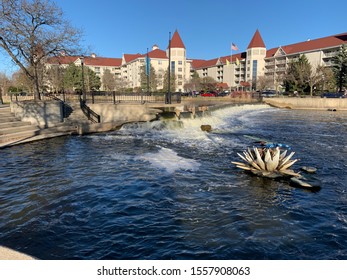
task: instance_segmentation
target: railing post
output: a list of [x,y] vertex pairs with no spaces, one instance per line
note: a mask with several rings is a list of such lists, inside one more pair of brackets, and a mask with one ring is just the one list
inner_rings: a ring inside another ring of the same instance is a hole
[[116,104],[115,97],[115,91],[112,92],[113,98],[113,104]]
[[92,104],[94,104],[94,91],[91,92],[92,98]]

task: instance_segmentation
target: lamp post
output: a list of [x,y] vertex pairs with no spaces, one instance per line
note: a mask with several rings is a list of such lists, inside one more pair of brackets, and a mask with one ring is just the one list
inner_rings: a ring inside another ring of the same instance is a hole
[[86,94],[85,90],[84,77],[84,58],[83,54],[80,58],[82,71],[82,100],[85,104],[86,100]]
[[167,104],[171,104],[171,97],[170,86],[171,80],[170,82],[171,76],[170,78],[171,74],[171,32],[169,32],[169,45],[168,49],[169,55],[168,53],[169,58],[169,62],[168,75],[168,90],[165,102]]

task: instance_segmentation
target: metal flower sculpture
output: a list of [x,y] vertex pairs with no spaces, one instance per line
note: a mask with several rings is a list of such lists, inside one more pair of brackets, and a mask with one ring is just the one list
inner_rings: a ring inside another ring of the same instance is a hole
[[253,147],[253,149],[249,148],[242,155],[238,153],[238,156],[246,163],[238,162],[232,162],[237,167],[251,172],[256,175],[264,177],[273,178],[281,177],[286,176],[294,176],[298,177],[301,175],[288,168],[290,168],[299,159],[291,160],[295,152],[291,152],[287,157],[287,149],[281,152],[279,147],[271,148],[259,148]]

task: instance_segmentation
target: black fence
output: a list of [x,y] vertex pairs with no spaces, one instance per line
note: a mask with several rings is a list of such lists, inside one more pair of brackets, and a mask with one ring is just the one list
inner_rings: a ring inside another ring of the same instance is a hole
[[[123,103],[138,103],[142,104],[147,103],[181,103],[181,93],[170,93],[170,95],[167,93],[122,93],[113,91],[109,92],[105,91],[94,91],[90,92],[86,92],[86,103],[92,104],[97,103],[110,103],[114,104]],[[65,92],[61,93],[44,93],[40,94],[41,100],[61,100],[65,102],[79,102],[80,98],[84,98],[83,97],[82,93],[70,92]],[[12,93],[10,97],[10,101],[16,101],[33,100],[35,95],[24,93]]]
[[121,93],[112,91],[112,92],[97,91],[95,92],[90,92],[86,93],[86,102],[94,104],[95,103],[111,103],[115,104],[122,103],[142,103],[140,104],[147,103],[181,103],[181,93],[170,93],[170,95],[167,93]]

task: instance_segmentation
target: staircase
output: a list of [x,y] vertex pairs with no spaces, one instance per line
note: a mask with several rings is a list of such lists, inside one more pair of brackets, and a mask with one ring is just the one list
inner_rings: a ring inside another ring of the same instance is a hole
[[11,146],[18,144],[49,138],[66,135],[72,134],[76,133],[76,126],[72,123],[63,123],[54,127],[47,128],[43,129],[39,128],[37,125],[33,125],[29,122],[23,122],[19,119],[15,117],[13,113],[11,113],[9,106],[4,105],[0,105],[0,148]]
[[81,109],[80,106],[79,102],[77,103],[69,103],[68,106],[70,112],[68,113],[68,117],[64,119],[64,123],[74,125],[84,124],[88,124],[92,123],[85,115]]
[[16,143],[17,141],[21,141],[32,137],[38,134],[40,128],[35,125],[33,125],[29,122],[23,122],[19,119],[15,117],[13,113],[11,113],[9,106],[1,105],[0,110],[0,147],[5,146],[10,143]]

